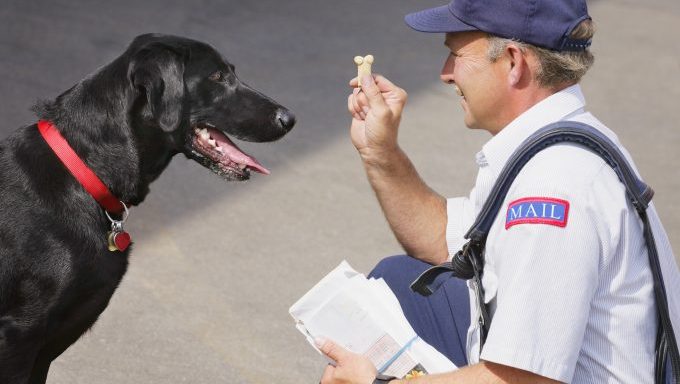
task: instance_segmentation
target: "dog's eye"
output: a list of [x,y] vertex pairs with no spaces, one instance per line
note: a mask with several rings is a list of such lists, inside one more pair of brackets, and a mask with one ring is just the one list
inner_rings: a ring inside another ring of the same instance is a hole
[[209,79],[216,82],[224,82],[225,80],[225,76],[223,72],[221,71],[216,71],[209,76]]

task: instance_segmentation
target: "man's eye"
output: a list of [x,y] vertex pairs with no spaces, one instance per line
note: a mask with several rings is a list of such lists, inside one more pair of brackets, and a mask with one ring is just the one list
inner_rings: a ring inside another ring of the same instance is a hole
[[223,82],[225,81],[225,77],[224,73],[220,71],[217,71],[215,72],[209,76],[209,79],[216,82]]

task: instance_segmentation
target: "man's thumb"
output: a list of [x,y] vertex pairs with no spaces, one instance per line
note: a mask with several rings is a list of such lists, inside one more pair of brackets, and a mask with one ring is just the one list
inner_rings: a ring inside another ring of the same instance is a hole
[[385,102],[383,98],[379,88],[374,79],[372,75],[365,74],[361,79],[361,89],[365,94],[371,107],[377,107],[384,106]]
[[322,338],[316,338],[315,341],[316,346],[326,355],[337,362],[340,362],[347,353],[348,351],[333,342],[333,341]]

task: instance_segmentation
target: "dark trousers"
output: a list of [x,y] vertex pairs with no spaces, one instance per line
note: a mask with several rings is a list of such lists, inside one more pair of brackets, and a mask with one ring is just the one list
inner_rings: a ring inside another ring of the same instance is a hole
[[466,352],[466,336],[470,321],[470,313],[468,289],[464,281],[456,278],[450,278],[435,293],[428,297],[424,297],[410,290],[409,286],[417,277],[431,265],[420,261],[408,256],[391,256],[380,261],[368,277],[383,278],[396,296],[408,321],[418,335],[425,341],[451,360],[456,366],[461,367],[467,365]]

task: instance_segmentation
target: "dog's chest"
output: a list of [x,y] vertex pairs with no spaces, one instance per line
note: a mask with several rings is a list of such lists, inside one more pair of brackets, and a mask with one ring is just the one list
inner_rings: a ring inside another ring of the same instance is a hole
[[82,262],[77,266],[73,265],[74,273],[70,282],[65,288],[55,304],[48,329],[50,330],[47,336],[48,343],[71,343],[94,324],[100,315],[104,311],[121,280],[127,268],[127,252],[112,252],[105,250],[91,256],[90,262]]

